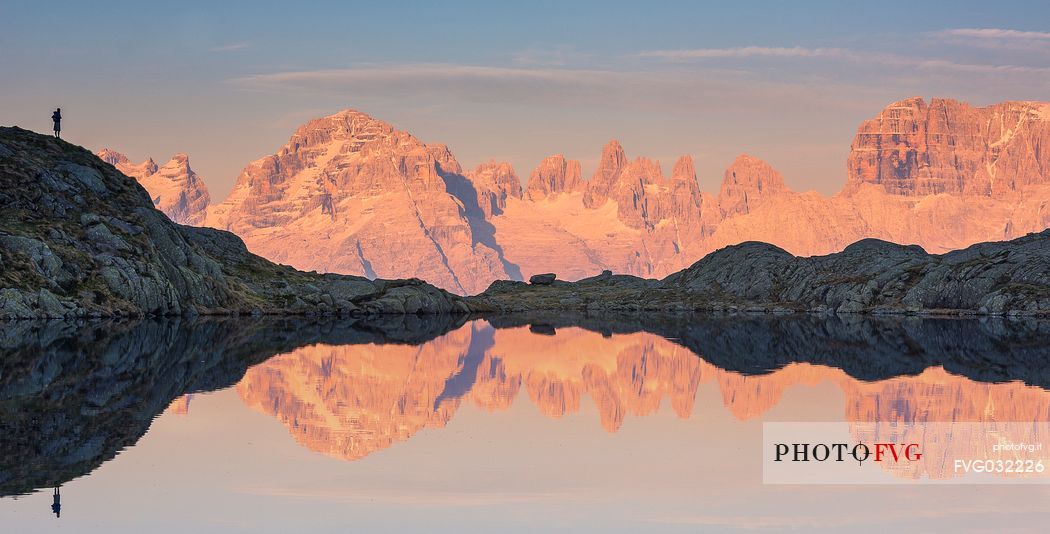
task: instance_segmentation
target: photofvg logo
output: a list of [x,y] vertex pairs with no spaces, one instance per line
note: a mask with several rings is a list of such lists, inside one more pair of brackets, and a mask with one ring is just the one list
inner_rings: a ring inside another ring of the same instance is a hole
[[861,463],[871,460],[881,462],[892,457],[893,462],[906,461],[917,461],[923,459],[919,443],[898,444],[892,443],[875,443],[871,447],[864,443],[857,443],[851,446],[847,443],[776,443],[776,462],[786,461],[801,462],[818,461],[816,462],[833,461],[840,462],[852,460]]
[[763,482],[770,484],[840,484],[961,483],[966,484],[1049,483],[1050,475],[1046,469],[1050,457],[1044,458],[1043,442],[1050,440],[1050,423],[1015,422],[965,423],[930,422],[926,423],[874,422],[848,423],[804,423],[770,422],[763,425]]

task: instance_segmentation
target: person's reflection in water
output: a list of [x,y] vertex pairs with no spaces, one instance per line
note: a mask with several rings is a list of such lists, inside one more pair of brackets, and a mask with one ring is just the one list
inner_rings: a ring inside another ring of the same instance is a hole
[[61,506],[60,499],[60,492],[59,487],[55,487],[53,495],[53,503],[51,506],[51,508],[56,517],[60,517]]

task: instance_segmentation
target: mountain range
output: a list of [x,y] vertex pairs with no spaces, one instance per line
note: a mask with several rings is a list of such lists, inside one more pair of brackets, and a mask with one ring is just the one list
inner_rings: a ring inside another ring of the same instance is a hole
[[420,278],[452,292],[473,295],[500,279],[526,280],[536,273],[553,272],[570,281],[609,271],[646,277],[662,277],[687,267],[714,250],[746,241],[765,241],[800,256],[829,254],[863,238],[877,238],[941,253],[985,241],[1010,239],[1050,227],[1050,103],[1014,101],[979,107],[948,99],[909,98],[892,104],[859,126],[847,160],[846,183],[837,195],[792,191],[774,168],[755,156],[739,155],[726,170],[718,194],[700,191],[692,158],[679,157],[668,178],[657,161],[644,157],[630,158],[617,140],[604,145],[595,174],[584,180],[579,162],[555,154],[543,160],[524,183],[509,163],[491,161],[465,171],[446,145],[429,143],[356,110],[347,110],[302,124],[280,150],[246,165],[227,199],[213,205],[203,181],[189,168],[189,157],[180,153],[162,167],[150,160],[136,166],[119,153],[104,149],[98,156],[141,182],[160,209],[177,222],[232,231],[257,255],[301,269],[382,278]]

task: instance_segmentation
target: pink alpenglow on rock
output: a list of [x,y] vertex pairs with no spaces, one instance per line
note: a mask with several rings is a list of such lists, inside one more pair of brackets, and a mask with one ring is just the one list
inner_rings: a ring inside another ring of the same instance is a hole
[[545,158],[530,175],[525,193],[529,201],[536,201],[555,196],[561,193],[577,191],[582,185],[580,161],[568,160],[560,154]]
[[[508,276],[498,252],[482,239],[476,239],[467,215],[467,205],[451,192],[469,183],[452,154],[442,145],[427,145],[411,135],[355,110],[348,110],[303,124],[277,153],[257,160],[244,168],[227,200],[209,208],[205,224],[239,234],[253,252],[300,269],[362,275],[374,278],[420,278],[460,294],[483,290],[490,281]],[[473,189],[480,195],[472,201],[497,209],[509,197],[520,196],[520,184],[510,184],[514,172],[507,166],[497,166],[474,176],[484,182]]]
[[876,184],[888,193],[915,197],[940,193],[1002,197],[1012,195],[1029,186],[1050,183],[1050,150],[1040,148],[1050,146],[1050,103],[1032,102],[1005,102],[981,108],[953,100],[936,98],[927,104],[922,98],[915,97],[891,104],[876,117],[861,124],[853,143],[848,161],[849,179],[845,191],[852,194],[863,184]]
[[150,158],[139,164],[134,164],[123,154],[105,148],[97,153],[100,159],[111,164],[124,174],[134,178],[149,192],[155,206],[175,222],[182,224],[199,225],[203,222],[206,209],[210,203],[210,196],[206,184],[190,167],[188,155],[181,153],[175,154],[164,166],[159,166]]
[[498,279],[528,280],[532,275],[551,272],[570,282],[606,271],[658,278],[683,269],[715,250],[746,241],[766,241],[798,256],[826,255],[867,237],[920,246],[935,254],[981,242],[1015,238],[1050,227],[1050,129],[1050,103],[1004,102],[979,109],[953,100],[912,98],[892,104],[859,127],[847,161],[846,185],[837,196],[792,191],[772,165],[754,156],[740,155],[726,168],[718,195],[700,191],[692,158],[684,155],[674,163],[670,178],[664,177],[659,162],[642,156],[631,159],[615,139],[604,145],[592,178],[583,181],[580,163],[559,154],[541,160],[524,185],[509,163],[487,162],[465,172],[447,145],[427,143],[363,113],[348,110],[303,124],[279,152],[247,165],[226,201],[206,208],[206,191],[181,156],[160,167],[150,160],[137,165],[111,150],[99,155],[142,183],[162,209],[179,222],[199,222],[238,233],[254,253],[304,269],[388,278],[418,277],[457,293],[477,293]]

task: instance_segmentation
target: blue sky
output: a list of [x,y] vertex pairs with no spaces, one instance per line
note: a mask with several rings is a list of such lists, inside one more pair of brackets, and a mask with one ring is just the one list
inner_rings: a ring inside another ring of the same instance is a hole
[[1043,2],[573,2],[483,3],[216,2],[144,3],[122,2],[24,2],[5,0],[0,6],[0,122],[47,132],[51,108],[63,107],[66,138],[95,150],[107,145],[138,160],[151,156],[161,161],[178,151],[190,153],[192,164],[221,200],[245,163],[275,151],[303,121],[353,106],[431,142],[446,142],[466,167],[492,158],[510,161],[523,179],[542,157],[559,152],[582,161],[588,175],[605,141],[618,138],[631,157],[646,155],[669,167],[679,154],[693,154],[704,189],[716,189],[722,172],[736,154],[746,152],[768,160],[794,188],[836,192],[845,179],[845,158],[857,124],[893,101],[912,96],[946,96],[984,105],[1003,100],[1047,99],[1050,94],[1050,6]]

